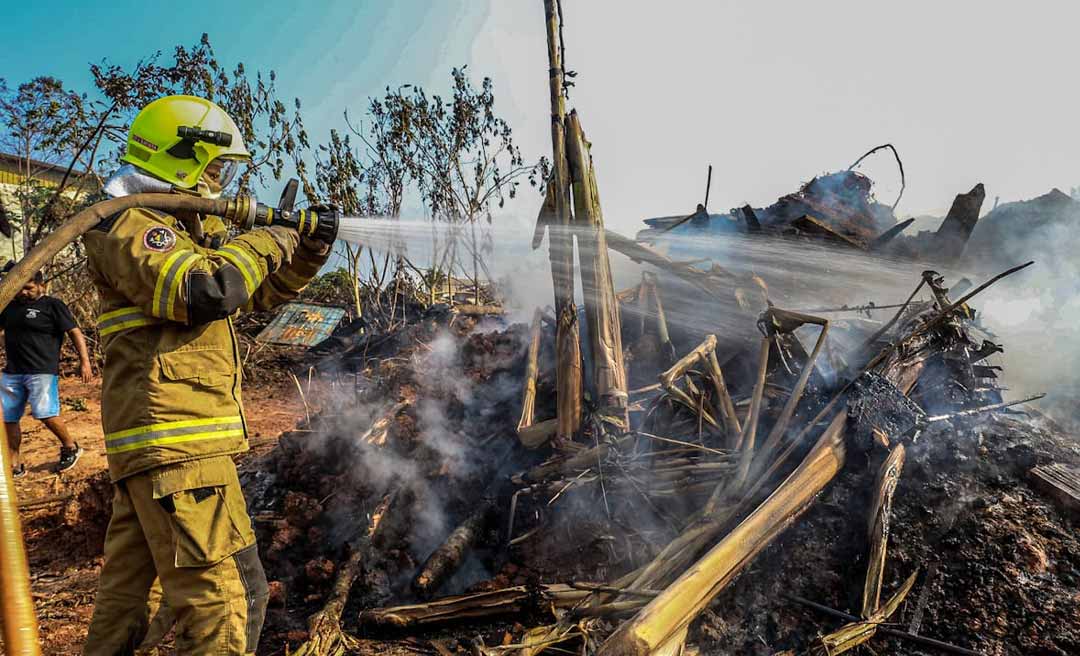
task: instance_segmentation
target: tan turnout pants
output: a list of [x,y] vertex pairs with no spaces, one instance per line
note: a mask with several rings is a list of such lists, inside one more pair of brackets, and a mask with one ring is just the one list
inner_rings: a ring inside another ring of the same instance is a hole
[[268,589],[236,471],[230,457],[221,456],[157,468],[125,479],[116,485],[112,515],[105,540],[105,563],[101,572],[93,617],[84,649],[85,656],[113,656],[133,654],[146,636],[150,625],[148,597],[155,578],[159,579],[165,602],[176,618],[176,649],[184,655],[254,653],[264,618]]

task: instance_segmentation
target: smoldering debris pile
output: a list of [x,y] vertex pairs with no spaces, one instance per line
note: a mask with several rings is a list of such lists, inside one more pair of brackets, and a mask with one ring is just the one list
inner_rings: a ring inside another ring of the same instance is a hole
[[667,325],[664,290],[693,284],[669,271],[617,295],[630,387],[624,420],[599,402],[590,349],[585,349],[586,396],[574,434],[559,435],[557,319],[539,310],[530,326],[461,314],[441,305],[385,333],[371,333],[337,351],[336,373],[323,375],[323,410],[243,473],[273,593],[263,649],[268,653],[304,654],[423,653],[789,653],[837,654],[867,642],[879,653],[1069,654],[1079,649],[1080,543],[1062,511],[1024,482],[1035,465],[1080,460],[1077,446],[1029,408],[1002,402],[998,346],[978,326],[974,297],[999,277],[958,297],[939,275],[927,271],[907,302],[886,321],[837,322],[768,305],[764,290],[743,297],[751,323],[758,308],[756,343],[725,340],[694,326]]
[[907,225],[899,225],[891,208],[875,200],[871,193],[872,181],[858,171],[846,170],[813,178],[797,191],[782,197],[769,207],[757,208],[747,205],[724,214],[709,214],[703,206],[687,217],[667,217],[645,220],[649,228],[638,234],[639,239],[651,241],[680,228],[683,232],[742,233],[823,239],[839,245],[865,250],[883,247]]

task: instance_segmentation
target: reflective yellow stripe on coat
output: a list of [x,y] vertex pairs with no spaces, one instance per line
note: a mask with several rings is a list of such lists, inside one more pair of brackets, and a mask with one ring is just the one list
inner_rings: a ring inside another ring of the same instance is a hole
[[138,307],[125,307],[105,313],[99,316],[97,325],[100,338],[108,335],[132,328],[157,324],[159,320],[144,315]]
[[155,316],[172,320],[179,320],[175,313],[175,302],[179,295],[179,288],[186,272],[201,257],[192,251],[175,251],[165,262],[159,272],[155,287],[152,304],[152,311]]
[[107,454],[115,454],[153,446],[162,446],[206,440],[242,436],[244,432],[241,416],[219,417],[187,420],[154,424],[111,433],[105,436]]

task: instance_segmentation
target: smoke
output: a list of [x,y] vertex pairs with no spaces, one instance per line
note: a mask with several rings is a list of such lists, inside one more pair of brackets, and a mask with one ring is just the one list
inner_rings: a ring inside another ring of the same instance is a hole
[[1077,400],[1080,396],[1080,259],[1076,255],[1080,246],[1080,237],[1071,223],[1057,222],[1020,235],[1019,225],[1012,232],[1012,236],[999,242],[999,250],[991,256],[981,256],[977,263],[984,270],[992,267],[1001,269],[1031,259],[1035,260],[1035,265],[983,292],[973,303],[982,315],[982,325],[1001,339],[994,339],[1006,349],[1000,357],[1009,399],[1046,392],[1048,396],[1038,405],[1064,423],[1077,423]]
[[[982,326],[999,337],[1006,350],[1001,362],[1006,368],[1004,379],[1010,398],[1049,391],[1049,406],[1077,398],[1080,357],[1076,326],[1080,316],[1078,293],[1080,261],[1075,256],[1080,239],[1064,222],[1046,223],[1019,238],[1012,229],[1008,239],[999,239],[994,253],[963,267],[862,252],[809,241],[718,234],[668,235],[656,247],[676,261],[692,261],[703,270],[715,263],[744,283],[756,275],[767,285],[769,300],[781,308],[813,312],[845,305],[896,304],[906,299],[927,268],[940,272],[950,287],[966,277],[976,283],[1003,269],[1032,258],[1038,265],[985,291],[972,302],[982,315]],[[500,286],[511,322],[528,322],[535,307],[551,304],[552,286],[547,244],[532,250],[533,220],[506,214],[493,225],[481,226],[477,240],[486,271]],[[719,299],[705,298],[701,290],[663,272],[638,264],[611,250],[610,259],[617,291],[640,283],[642,271],[657,271],[662,282],[667,319],[673,333],[751,338],[755,331],[752,318],[763,307],[740,308],[735,296]],[[459,257],[466,264],[458,275],[471,275],[471,234],[462,228],[423,220],[343,219],[340,237],[381,250],[403,251],[418,262],[438,261],[451,241],[460,241]],[[832,320],[861,320],[856,313],[824,313]],[[892,311],[880,310],[869,313],[868,320],[885,321]],[[579,275],[576,292],[578,300],[583,297]],[[631,321],[640,318],[623,309]]]
[[[526,331],[479,323],[470,329],[427,321],[405,328],[396,357],[376,361],[371,380],[362,379],[359,393],[341,385],[333,386],[321,415],[330,418],[317,434],[305,439],[305,449],[342,468],[341,489],[362,490],[362,505],[372,505],[392,490],[411,501],[411,507],[398,511],[408,515],[407,544],[414,561],[423,562],[489,491],[490,483],[515,438],[512,432],[521,387]],[[337,544],[356,535],[364,519],[355,501],[342,497],[327,507],[335,519],[331,539]],[[384,436],[378,428],[387,416],[392,416]],[[480,576],[462,578],[473,582]]]

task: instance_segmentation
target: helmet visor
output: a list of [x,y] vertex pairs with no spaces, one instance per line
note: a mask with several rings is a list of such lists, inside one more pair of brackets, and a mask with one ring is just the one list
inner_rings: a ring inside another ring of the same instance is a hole
[[210,162],[205,169],[203,177],[213,191],[220,191],[225,189],[233,182],[240,168],[241,161],[237,159],[220,157]]

